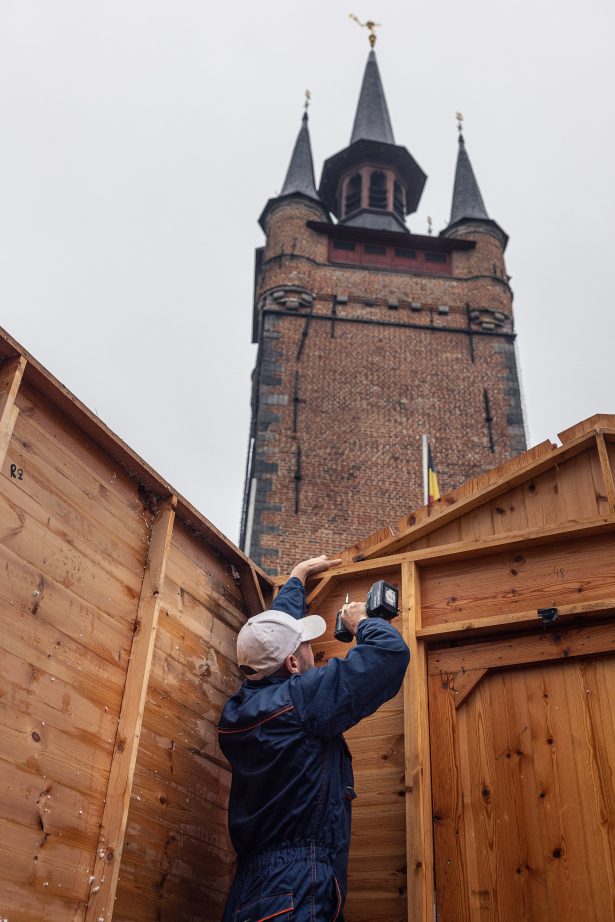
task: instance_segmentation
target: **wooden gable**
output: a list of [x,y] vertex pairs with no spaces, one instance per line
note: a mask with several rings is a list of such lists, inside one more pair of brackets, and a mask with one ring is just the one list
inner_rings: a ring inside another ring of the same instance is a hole
[[[605,823],[615,825],[615,717],[615,695],[611,681],[615,662],[615,417],[600,414],[560,434],[560,448],[547,441],[342,552],[342,566],[309,586],[310,613],[318,610],[331,627],[346,596],[361,601],[374,581],[382,577],[400,588],[400,615],[393,621],[410,645],[411,660],[401,695],[347,734],[360,756],[355,762],[356,789],[346,917],[350,922],[391,919],[432,920],[466,922],[490,919],[579,918],[607,922],[615,904],[615,850],[601,832]],[[319,664],[348,652],[328,634],[314,646]]]

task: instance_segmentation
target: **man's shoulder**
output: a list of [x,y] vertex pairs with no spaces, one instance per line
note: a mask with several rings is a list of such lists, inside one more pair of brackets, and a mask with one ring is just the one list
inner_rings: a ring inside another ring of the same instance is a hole
[[261,722],[269,717],[281,712],[285,707],[292,706],[289,691],[289,684],[288,679],[280,682],[264,684],[245,682],[237,693],[228,699],[223,709],[218,729],[232,729],[236,727],[246,727]]

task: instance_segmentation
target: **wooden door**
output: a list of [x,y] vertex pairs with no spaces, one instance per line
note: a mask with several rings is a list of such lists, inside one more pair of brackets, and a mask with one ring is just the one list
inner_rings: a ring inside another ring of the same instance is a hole
[[428,669],[437,915],[438,922],[516,922],[524,919],[533,922],[611,922],[615,917],[615,651],[615,631],[613,623],[579,629],[542,631],[531,636],[457,647],[429,653]]

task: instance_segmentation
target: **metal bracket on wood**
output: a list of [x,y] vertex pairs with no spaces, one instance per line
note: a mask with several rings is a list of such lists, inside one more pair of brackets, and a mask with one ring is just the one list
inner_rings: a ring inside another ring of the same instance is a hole
[[545,608],[543,609],[538,609],[537,612],[538,616],[542,618],[543,624],[551,623],[558,620],[558,608]]

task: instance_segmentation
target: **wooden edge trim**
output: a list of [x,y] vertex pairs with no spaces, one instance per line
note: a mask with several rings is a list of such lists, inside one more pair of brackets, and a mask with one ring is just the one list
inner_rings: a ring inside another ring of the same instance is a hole
[[338,580],[334,574],[328,574],[306,597],[306,610],[310,615],[315,613],[329,596],[338,584]]
[[605,437],[603,432],[597,432],[596,439],[602,473],[605,485],[605,490],[610,512],[615,513],[615,487],[612,469],[610,463],[605,441]]
[[24,373],[27,363],[24,356],[5,359],[0,368],[0,470],[4,463],[19,411],[15,405],[15,401]]
[[[502,631],[517,627],[524,627],[533,624],[538,626],[542,625],[542,621],[536,609],[509,614],[429,626],[417,630],[417,636],[428,642],[463,639],[475,635],[497,631]],[[558,621],[584,615],[588,616],[607,614],[615,611],[615,599],[608,599],[575,605],[558,606]]]
[[546,632],[535,633],[517,638],[483,642],[475,644],[432,651],[428,656],[428,675],[433,676],[449,676],[464,670],[492,669],[585,656],[607,652],[615,653],[615,623],[611,620],[597,625],[568,628]]
[[[456,675],[453,685],[451,689],[454,693],[454,703],[455,709],[459,709],[463,703],[482,680],[488,672],[488,667],[470,671]],[[461,677],[458,685],[457,676]]]
[[[406,552],[372,560],[366,560],[337,568],[328,574],[336,577],[340,581],[343,577],[376,571],[385,572],[396,569],[406,562],[413,561],[421,568],[449,561],[498,553],[518,546],[529,547],[549,543],[553,541],[571,539],[615,530],[615,515],[604,515],[599,518],[553,526],[549,526],[491,536],[480,541],[460,542]],[[325,580],[321,580],[310,592],[315,592]],[[284,584],[284,578],[279,583]]]
[[420,572],[415,562],[403,563],[401,576],[402,588],[402,633],[410,651],[410,663],[404,679],[404,727],[406,814],[406,849],[408,918],[420,922],[432,922],[434,915],[434,885],[433,832],[431,797],[431,780],[428,709],[426,644],[416,638],[415,625],[420,615]]
[[135,628],[126,676],[118,726],[113,753],[88,902],[84,922],[109,922],[112,918],[131,794],[157,626],[159,610],[175,516],[173,497],[161,506],[153,521]]
[[239,567],[238,569],[240,576],[240,585],[247,611],[248,617],[252,617],[265,611],[267,608],[256,572],[251,566]]
[[596,429],[584,434],[574,441],[560,447],[521,468],[517,471],[458,501],[453,501],[450,506],[423,520],[399,532],[394,536],[370,548],[363,556],[364,560],[373,559],[380,556],[387,556],[399,551],[405,545],[421,538],[438,528],[505,492],[582,452],[595,438]]
[[250,565],[254,567],[261,578],[269,584],[271,579],[221,532],[111,430],[104,423],[0,326],[0,356],[4,360],[1,368],[5,367],[7,360],[22,360],[24,364],[23,380],[37,390],[54,406],[70,420],[89,438],[98,445],[132,477],[163,501],[173,495],[178,496],[177,515],[203,542],[212,546],[233,564]]

